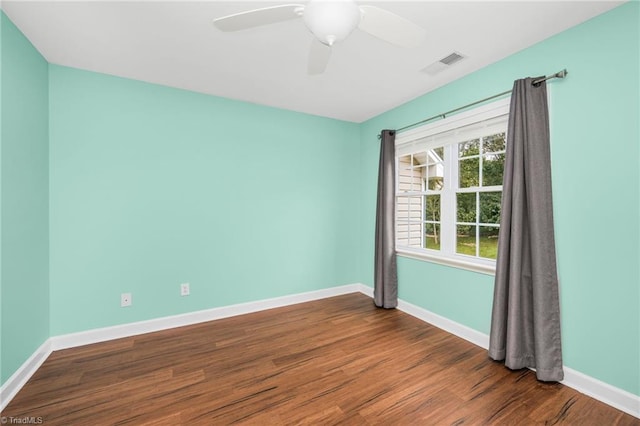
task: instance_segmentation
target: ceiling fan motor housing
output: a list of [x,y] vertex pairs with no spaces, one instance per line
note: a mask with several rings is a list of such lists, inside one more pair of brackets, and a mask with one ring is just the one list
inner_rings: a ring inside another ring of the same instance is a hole
[[303,17],[305,23],[308,28],[317,38],[321,43],[331,46],[335,42],[344,40],[359,24],[361,17],[361,11],[357,4],[352,0],[311,0],[306,6],[304,10]]

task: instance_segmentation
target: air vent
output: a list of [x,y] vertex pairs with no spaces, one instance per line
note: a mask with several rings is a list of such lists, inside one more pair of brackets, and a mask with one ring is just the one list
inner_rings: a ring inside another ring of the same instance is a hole
[[452,53],[446,57],[441,59],[439,62],[449,66],[457,62],[462,59],[463,59],[463,56],[455,52],[453,53]]
[[465,58],[465,56],[457,52],[453,52],[445,57],[431,64],[421,71],[430,75],[434,75],[446,69],[456,63]]

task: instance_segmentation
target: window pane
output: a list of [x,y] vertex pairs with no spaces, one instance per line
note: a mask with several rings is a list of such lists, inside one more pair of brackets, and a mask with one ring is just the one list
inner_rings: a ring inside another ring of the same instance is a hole
[[456,252],[460,254],[464,254],[474,256],[476,256],[476,226],[457,225],[456,248]]
[[480,242],[479,253],[480,257],[492,259],[497,259],[498,239],[498,235],[499,227],[489,227],[481,226],[479,230],[480,234]]
[[425,248],[436,250],[440,250],[440,224],[436,224],[426,223],[425,226],[425,238],[424,240],[425,244]]
[[436,148],[428,151],[428,161],[429,165],[427,166],[428,178],[427,188],[430,190],[442,190],[444,187],[444,165],[443,161],[444,157],[444,148]]
[[499,133],[494,135],[488,136],[483,138],[483,153],[493,153],[503,151],[506,149],[505,133]]
[[427,170],[425,165],[414,167],[413,174],[413,179],[412,186],[414,191],[424,191],[426,188]]
[[476,222],[476,193],[457,193],[457,222]]
[[396,221],[396,246],[408,246],[409,240],[408,241],[409,235],[408,233],[409,229],[409,224],[405,222]]
[[422,197],[417,197],[398,196],[396,199],[396,219],[400,221],[406,221],[404,222],[413,221],[418,222],[422,221]]
[[459,143],[458,146],[459,158],[471,156],[479,154],[480,144],[480,139],[475,139],[473,140],[467,141]]
[[413,173],[412,162],[411,155],[407,155],[398,158],[398,172],[397,170],[398,178],[398,192],[405,192],[412,191]]
[[408,217],[410,221],[422,221],[422,197],[409,197],[408,213]]
[[442,147],[437,147],[439,148],[435,148],[430,151],[431,156],[433,159],[432,163],[443,162],[445,159],[444,148]]
[[420,224],[411,224],[409,231],[409,242],[408,246],[414,248],[422,248],[422,238],[421,240],[422,229],[421,231],[422,225]]
[[503,171],[504,167],[505,153],[501,154],[488,154],[483,157],[483,186],[503,185]]
[[428,164],[432,164],[441,163],[444,161],[444,148],[440,147],[439,148],[435,148],[428,151]]
[[502,193],[500,192],[482,192],[479,194],[480,202],[480,223],[493,223],[498,224],[500,220],[501,197]]
[[421,246],[421,233],[422,225],[419,223],[397,222],[396,227],[396,245],[398,246],[420,248]]
[[440,195],[428,195],[424,197],[425,199],[425,220],[432,221],[440,221],[440,214],[441,210],[440,199]]
[[396,221],[408,221],[408,215],[409,197],[403,196],[396,196],[396,210],[395,208],[396,215]]
[[420,152],[418,153],[414,153],[413,156],[413,165],[416,166],[421,165],[425,165],[427,162],[427,154],[424,152]]
[[[444,187],[444,177],[442,176],[433,176],[429,175],[428,189],[431,190],[441,191]],[[432,167],[434,166],[430,166],[430,170]]]
[[479,158],[473,158],[469,159],[459,160],[459,188],[477,187],[479,186]]

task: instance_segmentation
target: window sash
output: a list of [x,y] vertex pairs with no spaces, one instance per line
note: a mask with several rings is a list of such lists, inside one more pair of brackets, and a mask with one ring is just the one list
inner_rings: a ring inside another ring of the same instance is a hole
[[[396,222],[410,229],[420,228],[419,248],[410,245],[417,242],[418,238],[412,239],[409,233],[405,239],[396,237],[397,250],[402,254],[434,260],[444,259],[446,264],[488,273],[495,265],[495,260],[479,257],[480,243],[479,237],[480,227],[492,227],[499,228],[499,224],[480,222],[480,205],[476,200],[476,222],[457,222],[457,193],[502,192],[502,185],[483,186],[482,166],[483,158],[488,155],[504,154],[504,151],[487,153],[480,149],[479,154],[463,158],[479,158],[479,179],[478,186],[459,188],[459,169],[458,144],[465,141],[489,136],[507,131],[509,99],[505,99],[430,125],[427,125],[398,136],[396,140],[396,167],[401,157],[444,147],[444,188],[440,190],[428,190],[428,180],[419,191],[401,191],[399,185],[396,186],[396,207],[400,198],[421,198],[420,214],[414,217],[399,217],[396,212]],[[476,257],[457,253],[457,225],[475,226]],[[434,221],[426,217],[425,196],[440,194],[440,221]],[[426,248],[425,234],[428,223],[437,223],[440,227],[439,240],[440,250]],[[420,168],[413,165],[412,171]]]

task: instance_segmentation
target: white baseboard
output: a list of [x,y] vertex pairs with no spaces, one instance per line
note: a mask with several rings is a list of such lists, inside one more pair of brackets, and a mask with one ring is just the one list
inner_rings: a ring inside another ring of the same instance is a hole
[[[346,285],[280,297],[199,311],[167,317],[51,337],[38,348],[25,362],[0,388],[0,411],[4,409],[7,405],[46,359],[52,351],[95,343],[219,319],[346,294],[359,292],[373,298],[373,288],[362,284]],[[633,416],[640,418],[640,397],[591,377],[565,366],[565,380],[561,383]],[[398,309],[421,320],[462,338],[487,350],[490,336],[405,301],[399,300]]]
[[578,391],[635,417],[640,418],[640,397],[631,393],[606,383],[568,367],[564,366],[565,378],[561,383]]
[[373,299],[374,297],[374,290],[373,288],[363,284],[358,284],[359,288],[359,290],[358,291],[368,296]]
[[398,309],[421,320],[457,336],[485,349],[488,349],[489,343],[489,336],[459,323],[453,321],[445,317],[436,314],[425,309],[399,299],[398,304]]
[[276,308],[360,291],[360,284],[350,284],[341,286],[279,297],[215,308],[148,320],[57,336],[51,338],[53,350],[58,350],[127,337],[184,326]]
[[47,339],[14,373],[0,388],[0,411],[2,411],[44,362],[52,352],[52,349],[50,339]]
[[[635,417],[640,418],[640,396],[631,393],[613,386],[568,367],[564,365],[565,378],[561,383],[578,391]],[[397,308],[402,311],[419,319],[466,340],[484,349],[488,349],[489,343],[489,336],[463,325],[400,299]],[[361,284],[361,292],[373,298],[373,288]]]

